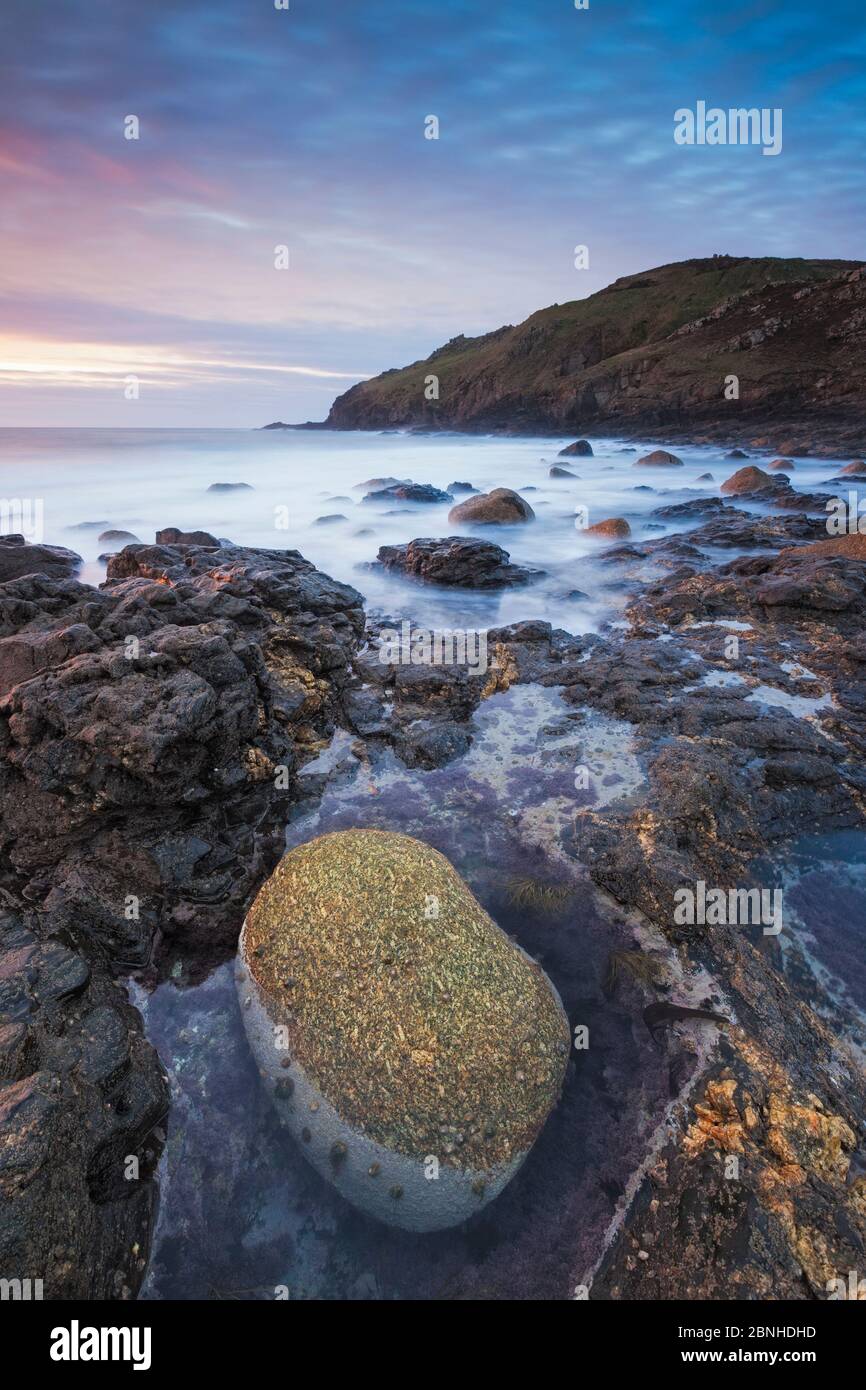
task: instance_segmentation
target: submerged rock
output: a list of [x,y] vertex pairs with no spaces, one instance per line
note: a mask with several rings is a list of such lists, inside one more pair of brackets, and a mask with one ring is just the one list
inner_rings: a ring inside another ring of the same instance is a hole
[[646,466],[666,467],[683,466],[683,461],[677,456],[665,450],[659,449],[638,459],[633,467]]
[[527,502],[511,489],[505,488],[497,488],[488,493],[471,497],[451,509],[448,518],[449,523],[500,524],[509,524],[526,522],[535,518],[535,513]]
[[577,480],[579,476],[574,474],[568,469],[558,466],[552,466],[549,470],[549,477],[554,478],[559,478]]
[[767,465],[768,469],[772,471],[782,471],[789,472],[795,470],[795,465],[792,460],[785,458],[776,458]]
[[118,541],[135,543],[139,542],[139,538],[131,532],[121,529],[108,529],[100,534],[97,539],[99,543]]
[[593,450],[591,445],[588,440],[582,439],[571,444],[560,450],[558,456],[578,456],[582,457],[587,456],[593,456]]
[[452,493],[468,493],[473,494],[478,492],[477,488],[467,482],[456,481],[450,483],[447,490]]
[[569,1026],[558,995],[543,971],[495,925],[445,857],[417,839],[390,832],[351,829],[320,837],[287,853],[252,905],[241,936],[238,977],[243,1016],[252,1048],[278,1113],[313,1165],[353,1204],[388,1224],[425,1232],[459,1224],[497,1195],[519,1169],[560,1095],[569,1051]]
[[172,527],[159,530],[155,533],[155,545],[189,545],[207,548],[219,548],[220,544],[219,540],[211,534],[204,531],[182,532],[177,528]]
[[398,484],[367,493],[362,499],[363,503],[382,503],[394,500],[401,500],[422,503],[435,503],[450,502],[454,500],[452,494],[437,488],[430,484],[398,483]]
[[225,492],[241,490],[253,490],[251,485],[243,482],[235,483],[220,482],[212,484],[208,487],[207,491],[212,492]]
[[433,584],[485,589],[510,587],[525,584],[543,576],[543,571],[511,564],[508,552],[493,543],[475,538],[448,537],[440,539],[416,539],[405,545],[381,546],[378,555],[378,563],[387,569],[401,572]]

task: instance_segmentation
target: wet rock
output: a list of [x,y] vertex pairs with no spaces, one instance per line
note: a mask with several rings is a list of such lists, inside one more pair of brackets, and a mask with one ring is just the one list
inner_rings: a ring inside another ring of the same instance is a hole
[[[364,628],[363,600],[357,591],[331,580],[293,551],[254,551],[231,547],[132,545],[109,561],[109,580],[101,589],[33,577],[0,587],[0,628],[7,690],[0,700],[0,854],[29,882],[31,895],[73,918],[85,904],[101,949],[119,962],[145,964],[159,920],[223,949],[237,927],[237,904],[275,854],[264,825],[280,820],[282,798],[273,791],[279,767],[284,769],[283,798],[290,798],[305,746],[333,730],[343,692],[352,685],[350,664]],[[213,851],[178,874],[165,874],[158,848],[170,834],[194,827]],[[141,913],[133,920],[123,911],[130,875],[140,884]]]
[[731,459],[741,460],[747,458],[749,455],[739,448],[735,448],[727,453],[725,457]]
[[369,479],[365,482],[354,485],[355,490],[361,491],[367,493],[372,493],[382,491],[399,486],[412,486],[412,481],[408,479],[399,479],[392,477],[381,477]]
[[511,587],[526,584],[542,576],[543,571],[511,564],[508,552],[493,543],[474,538],[448,537],[443,539],[417,539],[403,545],[381,547],[378,554],[378,563],[386,568],[435,584],[484,589]]
[[136,542],[140,539],[129,531],[110,529],[101,533],[97,538],[99,543],[112,542]]
[[622,518],[610,518],[598,522],[585,528],[585,534],[607,537],[621,538],[630,536],[631,530],[628,522]]
[[348,519],[344,514],[327,514],[316,518],[313,524],[318,526],[329,525],[342,522],[346,522]]
[[472,497],[452,508],[448,516],[449,523],[483,524],[511,524],[527,522],[534,519],[535,514],[530,506],[519,494],[508,488],[497,488],[486,494],[482,494]]
[[120,1299],[134,1297],[144,1272],[156,1202],[153,1174],[161,1145],[155,1130],[166,1114],[169,1095],[155,1051],[140,1037],[140,1020],[98,961],[93,966],[58,941],[39,937],[40,916],[34,913],[30,929],[22,916],[0,913],[0,1269],[5,1277],[36,1275],[43,1280],[45,1299]]
[[467,482],[453,482],[448,485],[448,491],[453,494],[464,493],[477,493],[479,490]]
[[209,486],[207,492],[227,492],[245,490],[253,490],[251,485],[242,482],[236,483],[219,482]]
[[371,492],[364,496],[362,502],[380,504],[395,500],[409,501],[414,503],[431,504],[453,501],[453,496],[449,493],[428,484],[401,483],[381,490]]
[[[250,1043],[281,1120],[300,1141],[305,1156],[349,1201],[387,1224],[425,1232],[455,1225],[479,1210],[500,1192],[521,1165],[560,1094],[570,1042],[568,1024],[557,995],[543,971],[499,930],[445,858],[418,840],[392,833],[361,830],[321,836],[286,855],[250,909],[241,938],[239,995]],[[290,1056],[291,1096],[276,1088],[287,1074],[280,1061]],[[467,1107],[466,1074],[476,1078]],[[439,1177],[429,1180],[431,1159]]]
[[638,459],[633,466],[638,467],[642,466],[665,467],[683,466],[683,461],[677,456],[665,450],[658,449]]
[[0,536],[0,584],[26,575],[41,574],[54,578],[61,578],[73,575],[83,563],[82,558],[73,551],[62,547],[38,544],[29,544],[21,534]]
[[696,481],[714,481],[714,477],[709,471],[697,476]]
[[571,456],[588,457],[593,455],[593,450],[591,445],[588,440],[582,439],[571,444],[560,450],[558,456]]
[[219,548],[220,542],[209,533],[202,531],[184,532],[172,527],[156,531],[155,541],[156,545],[191,545],[214,549]]
[[552,466],[549,470],[548,476],[552,478],[559,478],[576,480],[579,477],[567,469],[557,466]]
[[774,479],[767,473],[755,466],[748,466],[739,470],[721,484],[720,491],[728,495],[749,495],[774,486]]
[[783,458],[776,458],[767,465],[768,470],[775,472],[783,471],[790,472],[795,470],[795,465],[792,460]]

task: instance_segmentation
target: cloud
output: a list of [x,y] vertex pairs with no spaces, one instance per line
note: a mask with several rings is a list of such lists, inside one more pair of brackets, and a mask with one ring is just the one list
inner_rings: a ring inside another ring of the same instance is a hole
[[[152,0],[138,5],[102,0],[69,0],[61,7],[5,0],[0,17],[0,171],[2,175],[0,289],[8,332],[70,344],[161,345],[199,375],[173,378],[176,393],[194,379],[202,418],[247,419],[251,377],[292,384],[292,408],[319,411],[326,382],[416,359],[457,332],[480,332],[520,318],[547,303],[581,297],[617,276],[676,259],[726,249],[756,254],[860,255],[866,196],[861,175],[866,119],[862,78],[866,31],[860,0],[815,8],[809,0],[746,0],[726,9],[697,0],[621,0],[577,12],[566,0],[547,5],[469,0],[294,0],[289,12],[233,0]],[[784,106],[785,147],[778,160],[761,160],[749,149],[681,149],[672,142],[673,111],[700,98],[717,105]],[[20,418],[35,398],[18,377],[0,382],[0,419]],[[590,246],[591,271],[576,273],[571,250],[578,242]],[[91,376],[74,374],[98,421],[99,404]],[[274,247],[290,246],[291,271],[274,271]],[[141,139],[124,140],[124,118],[139,116]],[[439,116],[440,140],[424,140],[424,119]]]

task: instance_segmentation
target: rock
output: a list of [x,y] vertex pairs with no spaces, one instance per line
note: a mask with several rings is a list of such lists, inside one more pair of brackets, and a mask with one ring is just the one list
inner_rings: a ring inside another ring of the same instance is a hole
[[[866,462],[858,459],[846,464],[839,472],[839,477],[866,477]],[[769,465],[773,467],[776,465]]]
[[741,460],[747,458],[748,454],[738,447],[725,454],[727,458],[732,459]]
[[313,524],[318,526],[325,525],[330,525],[349,520],[344,514],[327,514],[316,518]]
[[721,484],[720,491],[727,495],[748,495],[774,486],[777,482],[769,474],[754,466],[748,466],[739,470],[728,479]]
[[451,494],[429,484],[399,483],[381,490],[370,492],[362,498],[363,503],[383,503],[394,500],[401,500],[427,504],[450,502],[454,500]]
[[675,455],[665,450],[658,449],[638,459],[633,466],[637,467],[641,466],[664,467],[683,466],[683,461]]
[[109,529],[100,534],[97,539],[99,543],[116,541],[131,542],[138,542],[139,538],[129,531],[121,530]]
[[478,489],[466,482],[453,482],[448,485],[448,491],[453,494],[460,493],[477,493]]
[[685,502],[675,504],[671,504],[653,509],[652,515],[673,520],[717,513],[729,510],[721,498],[705,496],[695,498]]
[[443,539],[416,539],[406,545],[382,546],[378,554],[378,563],[388,569],[418,578],[434,584],[484,589],[510,587],[525,584],[543,576],[543,571],[518,566],[509,563],[509,553],[493,543],[474,538],[448,537]]
[[28,575],[40,574],[55,578],[71,577],[84,562],[74,551],[62,547],[38,544],[29,544],[21,534],[0,536],[0,584]]
[[392,487],[404,485],[411,485],[411,480],[405,479],[399,479],[392,477],[371,478],[365,482],[354,485],[354,489],[363,492],[373,492],[382,491]]
[[794,471],[795,465],[792,460],[784,458],[777,458],[767,464],[767,468],[771,471],[785,471],[787,472]]
[[210,485],[207,490],[209,492],[225,492],[243,490],[253,490],[250,484],[242,483],[231,483],[221,482]]
[[216,549],[220,547],[220,541],[209,533],[203,531],[183,532],[174,527],[162,529],[156,532],[155,541],[157,546],[183,546],[190,545]]
[[712,474],[708,472],[705,472],[697,477],[695,481],[714,481],[714,478]]
[[535,519],[535,514],[529,504],[515,492],[507,488],[497,488],[486,494],[480,494],[470,498],[451,509],[448,518],[449,523],[490,524],[508,524],[521,523]]
[[866,535],[858,532],[828,538],[784,553],[790,554],[797,558],[804,555],[827,556],[838,556],[866,562]]
[[549,470],[548,476],[552,478],[577,479],[579,475],[575,475],[567,469],[557,466],[552,466]]
[[[569,1025],[556,992],[544,972],[496,926],[443,855],[418,840],[389,832],[353,829],[319,837],[286,854],[246,915],[239,951],[239,995],[249,1042],[278,1114],[314,1167],[354,1205],[385,1223],[419,1232],[456,1226],[499,1194],[520,1167],[560,1095],[570,1047]],[[431,1158],[438,1166],[438,1180],[428,1178]]]
[[560,450],[558,456],[578,456],[583,457],[593,456],[593,450],[591,444],[586,439],[580,439]]
[[[152,1133],[168,1110],[168,1089],[156,1053],[140,1034],[140,1019],[97,957],[92,966],[81,955],[54,939],[39,937],[40,913],[28,920],[0,910],[0,1266],[4,1277],[40,1277],[46,1300],[133,1298],[144,1272],[157,1198],[153,1174],[162,1142]],[[131,1178],[127,1155],[138,1158],[138,1172]]]
[[631,529],[629,524],[624,518],[609,518],[593,524],[585,528],[585,534],[619,538],[631,536]]
[[[37,874],[78,912],[97,919],[99,948],[112,961],[144,965],[162,921],[169,935],[179,937],[182,922],[201,932],[207,951],[235,943],[238,904],[270,863],[274,842],[251,829],[258,817],[278,822],[292,795],[304,747],[332,732],[342,691],[352,684],[350,666],[365,624],[361,594],[319,572],[295,551],[130,545],[109,561],[107,583],[97,590],[70,580],[22,579],[0,587],[0,635],[4,681],[11,682],[0,702],[0,857],[26,880]],[[176,884],[163,882],[156,855],[161,844],[192,828],[215,850]],[[130,874],[143,886],[141,917],[128,921],[122,908]],[[274,795],[275,770],[286,768],[285,796]]]

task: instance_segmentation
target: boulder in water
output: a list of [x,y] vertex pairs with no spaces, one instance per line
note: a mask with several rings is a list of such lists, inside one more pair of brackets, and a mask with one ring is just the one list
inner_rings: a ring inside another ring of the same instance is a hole
[[526,522],[535,519],[535,513],[529,505],[519,494],[508,488],[496,488],[489,493],[472,496],[451,509],[448,518],[449,523],[492,524],[510,524]]
[[460,1224],[498,1194],[520,1168],[560,1094],[570,1047],[569,1026],[557,993],[542,969],[495,925],[446,858],[414,837],[373,830],[350,830],[324,835],[288,852],[259,893],[246,917],[239,947],[238,980],[243,1017],[254,1056],[278,1114],[312,1164],[355,1206],[388,1224],[422,1232]]
[[634,467],[644,466],[665,467],[683,466],[683,461],[677,456],[665,450],[657,449],[635,461]]

